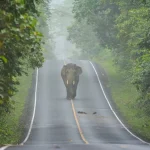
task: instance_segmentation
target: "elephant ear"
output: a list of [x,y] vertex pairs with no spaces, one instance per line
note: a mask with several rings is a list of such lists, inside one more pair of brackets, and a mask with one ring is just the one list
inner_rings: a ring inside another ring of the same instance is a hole
[[78,66],[76,66],[76,71],[77,75],[80,75],[82,72],[82,68]]
[[61,71],[61,75],[64,76],[66,75],[66,71],[67,67],[68,66],[64,65]]

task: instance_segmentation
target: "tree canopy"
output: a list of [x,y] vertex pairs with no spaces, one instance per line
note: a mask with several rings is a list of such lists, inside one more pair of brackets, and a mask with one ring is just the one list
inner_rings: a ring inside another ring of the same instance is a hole
[[9,111],[12,105],[13,101],[11,98],[17,90],[15,87],[16,84],[19,84],[17,77],[22,75],[23,74],[27,74],[27,70],[28,68],[32,68],[41,67],[44,60],[43,56],[42,47],[42,35],[37,29],[37,25],[38,23],[37,18],[40,14],[36,6],[37,5],[44,3],[46,3],[46,1],[38,0],[7,0],[3,1],[0,1],[0,113]]
[[[90,52],[88,48],[83,49],[83,44],[87,45],[92,41],[89,37],[87,44],[85,44],[85,40],[89,36],[89,32],[96,35],[97,39],[95,43],[96,44],[98,40],[98,45],[103,48],[107,47],[111,50],[114,61],[120,68],[123,72],[128,72],[128,78],[135,86],[139,92],[141,96],[139,97],[140,105],[147,112],[149,112],[150,103],[150,46],[149,42],[150,36],[149,31],[150,33],[150,26],[149,28],[150,20],[149,14],[150,12],[150,0],[138,0],[140,1],[132,0],[97,0],[74,0],[73,14],[76,21],[72,25],[69,29],[69,39],[74,42],[82,49],[88,53]],[[88,27],[86,26],[90,26],[90,30],[85,34],[80,39],[80,34],[84,31],[83,29]],[[97,51],[97,49],[90,48],[91,53],[96,53],[93,51]],[[100,52],[101,48],[98,49]]]

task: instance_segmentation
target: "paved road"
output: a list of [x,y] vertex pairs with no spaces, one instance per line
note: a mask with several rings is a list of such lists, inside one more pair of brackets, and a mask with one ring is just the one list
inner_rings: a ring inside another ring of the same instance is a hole
[[[127,132],[118,121],[110,109],[100,87],[97,77],[91,65],[88,61],[74,61],[75,63],[83,68],[83,73],[80,77],[80,80],[77,92],[77,96],[75,100],[74,99],[74,104],[76,111],[80,124],[82,130],[85,138],[89,143],[89,145],[85,145],[85,144],[81,138],[75,121],[71,105],[71,101],[65,99],[66,93],[64,85],[60,75],[60,71],[63,65],[63,61],[49,61],[47,60],[44,65],[39,71],[37,95],[37,105],[36,110],[35,117],[32,130],[28,140],[27,141],[24,146],[12,147],[7,148],[10,150],[48,150],[53,149],[69,150],[84,149],[88,150],[93,149],[118,150],[123,149],[134,150],[132,149],[141,150],[148,150],[150,147],[147,146]],[[85,114],[79,113],[77,112],[85,112]]]

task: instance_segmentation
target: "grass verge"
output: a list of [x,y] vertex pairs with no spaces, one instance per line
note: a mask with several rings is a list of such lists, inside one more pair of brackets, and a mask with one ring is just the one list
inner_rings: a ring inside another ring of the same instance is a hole
[[15,109],[9,114],[2,118],[2,115],[0,119],[1,120],[0,125],[0,145],[13,144],[15,144],[19,142],[21,138],[22,132],[22,127],[20,123],[20,119],[22,115],[26,101],[28,95],[28,91],[31,85],[32,79],[32,75],[33,71],[31,70],[28,71],[28,76],[22,75],[24,76],[19,77],[20,85],[17,86],[18,90],[19,90],[16,94],[12,99],[16,100],[14,105]]
[[128,126],[130,130],[143,139],[149,142],[150,142],[150,116],[147,116],[139,107],[138,109],[137,103],[138,93],[135,88],[130,82],[125,80],[123,76],[119,73],[117,68],[113,65],[112,57],[109,51],[103,51],[105,52],[101,52],[100,55],[95,58],[94,57],[94,61],[100,64],[105,70],[108,76],[110,89],[111,89],[111,93],[113,98],[113,100],[118,110],[121,115],[125,120],[126,125]]

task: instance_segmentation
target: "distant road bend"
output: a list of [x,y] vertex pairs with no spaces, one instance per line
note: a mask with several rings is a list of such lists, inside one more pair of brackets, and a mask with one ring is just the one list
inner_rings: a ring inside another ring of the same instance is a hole
[[[149,145],[140,140],[132,135],[122,126],[113,113],[109,106],[103,93],[97,76],[101,75],[100,74],[100,70],[96,71],[97,67],[92,66],[91,62],[81,60],[73,61],[67,60],[66,63],[72,62],[82,67],[83,71],[82,76],[81,74],[77,92],[77,96],[75,100],[73,100],[73,105],[75,110],[75,114],[74,113],[72,108],[72,104],[70,100],[66,100],[66,90],[60,75],[60,72],[64,62],[60,60],[48,60],[44,63],[43,67],[38,70],[38,77],[37,100],[35,116],[31,132],[29,137],[26,143],[22,146],[15,146],[6,148],[9,150],[53,150],[57,149],[64,150],[92,150],[90,149],[99,150],[120,150],[124,149],[129,150],[146,150],[150,149]],[[77,119],[82,133],[80,133],[79,132],[79,128],[75,119],[74,115],[76,114]],[[81,138],[81,134],[83,135],[87,143]]]

